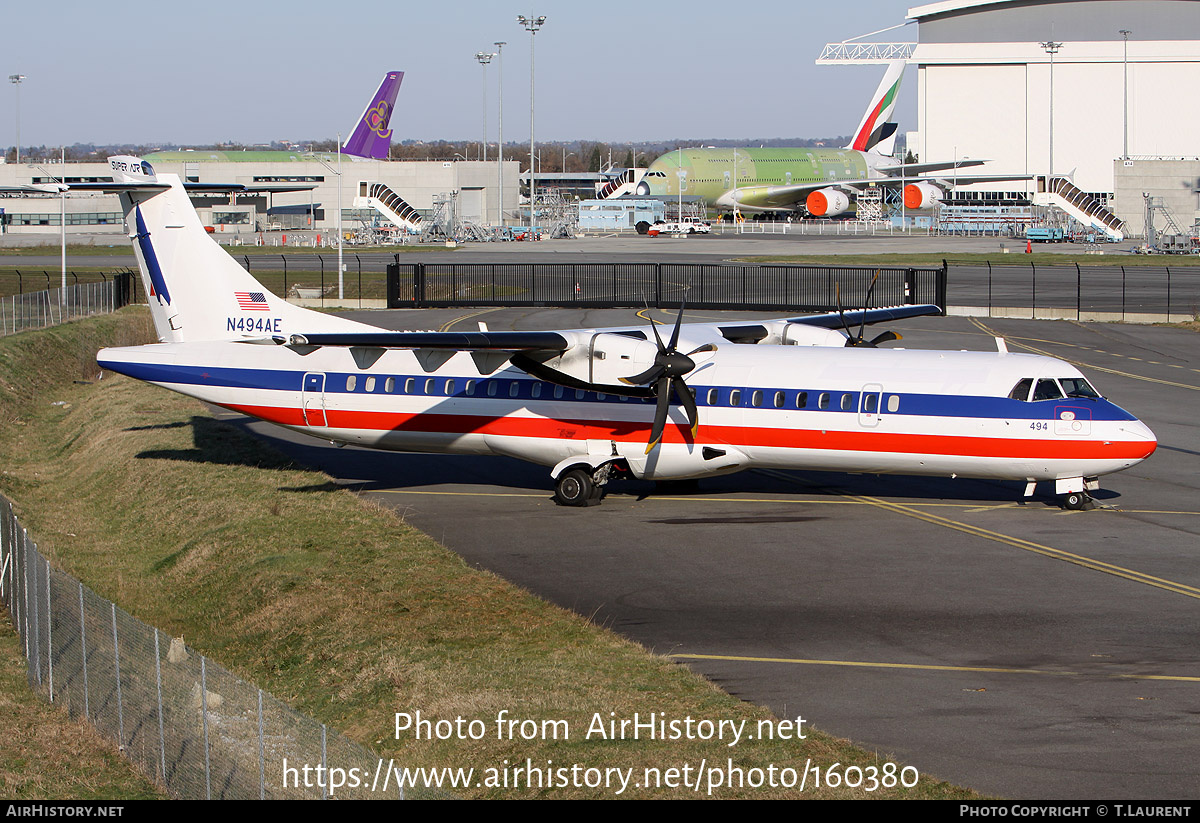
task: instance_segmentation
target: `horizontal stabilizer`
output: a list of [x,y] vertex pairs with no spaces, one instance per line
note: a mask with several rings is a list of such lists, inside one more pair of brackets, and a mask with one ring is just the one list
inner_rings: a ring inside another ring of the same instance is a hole
[[376,333],[342,333],[292,334],[287,343],[294,345],[383,348],[477,350],[516,351],[565,351],[572,344],[562,335],[555,332],[522,331],[500,332],[390,332],[382,330]]

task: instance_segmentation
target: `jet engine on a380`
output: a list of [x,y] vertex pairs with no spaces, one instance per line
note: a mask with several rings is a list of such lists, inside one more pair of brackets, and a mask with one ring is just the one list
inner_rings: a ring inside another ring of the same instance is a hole
[[833,187],[828,187],[813,192],[808,195],[805,205],[809,214],[818,217],[832,217],[846,212],[849,208],[849,199],[845,193]]
[[903,194],[905,208],[912,210],[931,208],[941,202],[945,195],[944,190],[930,183],[919,182],[906,185]]

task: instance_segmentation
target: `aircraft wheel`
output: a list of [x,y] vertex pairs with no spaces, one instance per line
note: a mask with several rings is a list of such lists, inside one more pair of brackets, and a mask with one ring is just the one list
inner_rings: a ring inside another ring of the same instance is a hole
[[1076,511],[1086,510],[1091,502],[1091,498],[1084,492],[1067,493],[1063,500],[1063,504],[1066,509]]
[[595,483],[590,472],[584,468],[573,468],[561,474],[556,482],[554,499],[559,505],[579,507],[591,506],[599,504],[602,491]]

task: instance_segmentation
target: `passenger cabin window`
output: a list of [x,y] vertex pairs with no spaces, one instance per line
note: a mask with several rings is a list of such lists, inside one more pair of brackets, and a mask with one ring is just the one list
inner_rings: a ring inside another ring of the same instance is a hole
[[775,408],[783,408],[785,404],[786,400],[785,392],[781,391],[776,391],[774,397],[774,404]]
[[497,395],[498,385],[498,381],[492,380],[487,381],[487,395],[490,397],[494,397]]
[[388,377],[385,382],[385,392],[390,393],[394,393],[395,389],[395,377]]
[[414,378],[409,378],[405,380],[404,391],[407,394],[414,394],[415,382]]
[[796,408],[801,409],[806,408],[807,404],[807,392],[798,392],[796,399]]
[[347,377],[346,384],[346,391],[353,392],[355,388],[356,384],[356,375],[351,375]]
[[841,410],[847,411],[852,409],[852,405],[853,395],[846,393],[842,395],[840,403]]
[[1011,399],[1023,401],[1027,401],[1029,397],[1029,393],[1034,381],[1033,378],[1023,378],[1016,384],[1008,396]]
[[435,392],[435,380],[432,378],[428,378],[425,383],[424,391],[426,395],[433,395]]
[[754,407],[761,407],[763,403],[763,392],[760,390],[755,390],[752,394],[751,402]]
[[719,398],[719,391],[715,388],[710,388],[707,393],[706,400],[707,405],[712,406],[717,405]]
[[536,382],[531,389],[531,398],[540,398],[542,391],[542,384]]
[[730,395],[730,406],[740,406],[741,400],[741,393],[739,389],[732,389]]
[[509,388],[509,397],[518,397],[520,389],[520,385],[519,381],[511,381]]
[[553,395],[555,399],[562,399],[564,392],[564,387],[560,385],[556,385],[554,388]]
[[1038,379],[1034,392],[1032,400],[1037,401],[1060,399],[1064,396],[1055,379]]
[[365,388],[366,392],[372,392],[375,390],[376,380],[375,376],[371,376],[366,379]]
[[867,413],[875,413],[877,410],[878,395],[873,393],[864,394],[863,411]]
[[474,396],[476,389],[476,380],[467,380],[465,387],[465,393],[469,396]]
[[820,394],[818,401],[818,408],[824,410],[828,409],[830,405],[830,395],[826,391]]
[[444,392],[446,396],[453,396],[455,392],[455,380],[447,380],[445,384],[445,388]]
[[900,399],[898,395],[890,395],[888,401],[888,411],[893,413],[898,411]]

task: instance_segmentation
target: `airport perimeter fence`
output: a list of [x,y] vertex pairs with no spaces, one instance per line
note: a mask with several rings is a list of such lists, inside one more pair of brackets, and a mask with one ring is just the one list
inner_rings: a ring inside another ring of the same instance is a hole
[[1077,263],[1048,264],[1031,262],[1006,264],[949,262],[947,266],[948,302],[952,307],[978,310],[978,314],[1027,317],[1034,319],[1066,319],[1103,321],[1174,322],[1200,319],[1200,267],[1179,265],[1081,265]]
[[[157,629],[140,622],[66,573],[53,568],[18,522],[10,502],[0,496],[0,598],[10,613],[27,661],[29,686],[52,703],[63,705],[72,717],[84,718],[103,735],[115,741],[129,761],[175,796],[187,799],[413,799],[445,796],[441,791],[397,786],[394,770],[385,790],[383,769],[393,767],[362,746],[308,718]],[[366,786],[330,788],[330,769],[359,769]]]
[[110,313],[130,303],[134,296],[134,278],[131,272],[120,272],[100,282],[87,282],[35,292],[14,294],[0,299],[0,336],[56,325],[71,320],[98,314]]
[[635,263],[396,263],[388,266],[388,308],[415,308],[465,306],[656,307],[676,306],[683,300],[690,308],[795,312],[835,311],[839,303],[845,308],[930,303],[945,307],[946,268],[794,265]]

